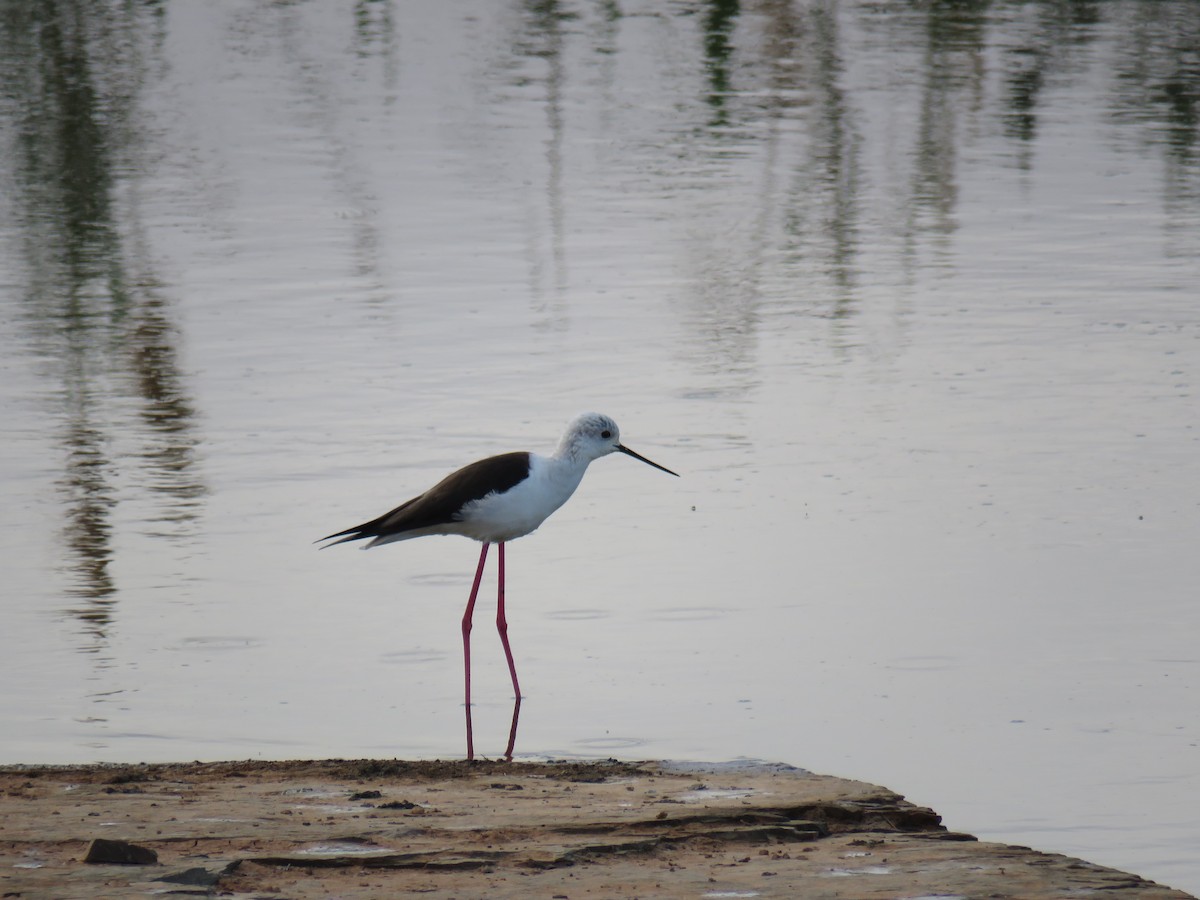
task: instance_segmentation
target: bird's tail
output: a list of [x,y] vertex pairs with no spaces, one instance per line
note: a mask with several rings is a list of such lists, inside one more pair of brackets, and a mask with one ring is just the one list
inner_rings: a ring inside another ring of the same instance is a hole
[[[324,545],[319,549],[325,549],[343,543],[363,539],[375,536],[368,529],[369,523],[329,535],[313,542]],[[330,541],[330,543],[322,543],[326,541]]]
[[321,549],[347,542],[372,538],[378,539],[394,532],[394,528],[388,528],[388,523],[393,521],[396,514],[412,505],[418,498],[413,499],[375,519],[342,531],[329,535],[318,540],[313,543],[331,542],[323,545]]

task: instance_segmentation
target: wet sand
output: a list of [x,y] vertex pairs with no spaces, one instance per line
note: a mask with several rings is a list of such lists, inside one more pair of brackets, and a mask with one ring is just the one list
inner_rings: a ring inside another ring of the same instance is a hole
[[1190,896],[1132,875],[1059,855],[980,840],[944,829],[937,814],[881,787],[778,766],[595,762],[476,762],[333,760],[116,766],[0,768],[0,894],[5,898],[114,898],[156,894],[259,898],[380,898],[417,894],[434,898],[725,897],[803,897],[807,900],[929,897],[1050,899],[1089,894],[1144,900],[1187,900]]

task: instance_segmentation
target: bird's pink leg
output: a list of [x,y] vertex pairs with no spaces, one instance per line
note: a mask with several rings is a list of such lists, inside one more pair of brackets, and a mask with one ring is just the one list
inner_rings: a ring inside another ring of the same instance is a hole
[[462,621],[462,631],[464,650],[465,699],[467,761],[472,761],[474,757],[471,706],[471,676],[470,637],[474,608],[486,560],[489,544],[484,541],[482,548],[469,600]]
[[521,699],[521,694],[513,657],[507,635],[507,623],[505,615],[505,591],[504,542],[500,541],[498,545],[498,594],[496,623],[507,661],[514,691],[514,708],[509,737],[504,759],[511,761],[516,737]]

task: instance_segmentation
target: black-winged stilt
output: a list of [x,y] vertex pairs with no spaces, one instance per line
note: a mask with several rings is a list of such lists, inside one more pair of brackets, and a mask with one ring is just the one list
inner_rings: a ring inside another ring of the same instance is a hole
[[504,543],[531,533],[572,496],[591,461],[618,451],[673,475],[678,474],[640,455],[621,444],[618,426],[609,416],[587,412],[572,420],[553,454],[547,457],[529,452],[511,452],[480,460],[457,470],[428,490],[374,520],[319,539],[334,544],[370,538],[366,548],[427,535],[462,535],[483,543],[462,625],[464,657],[467,760],[474,758],[471,712],[470,637],[474,608],[490,544],[498,544],[498,594],[496,623],[512,680],[515,702],[505,759],[512,759],[521,700],[520,688],[508,638],[505,614]]

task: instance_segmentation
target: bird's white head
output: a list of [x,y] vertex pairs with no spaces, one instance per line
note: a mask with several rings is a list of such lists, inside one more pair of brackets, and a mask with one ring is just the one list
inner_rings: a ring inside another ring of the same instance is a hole
[[614,420],[603,414],[588,412],[579,415],[570,422],[560,442],[556,455],[589,462],[616,451],[620,448],[620,431]]
[[619,428],[611,417],[597,413],[583,413],[572,420],[562,438],[555,454],[559,459],[568,459],[585,464],[614,452],[626,454],[672,475],[676,473],[645,458],[621,444]]

